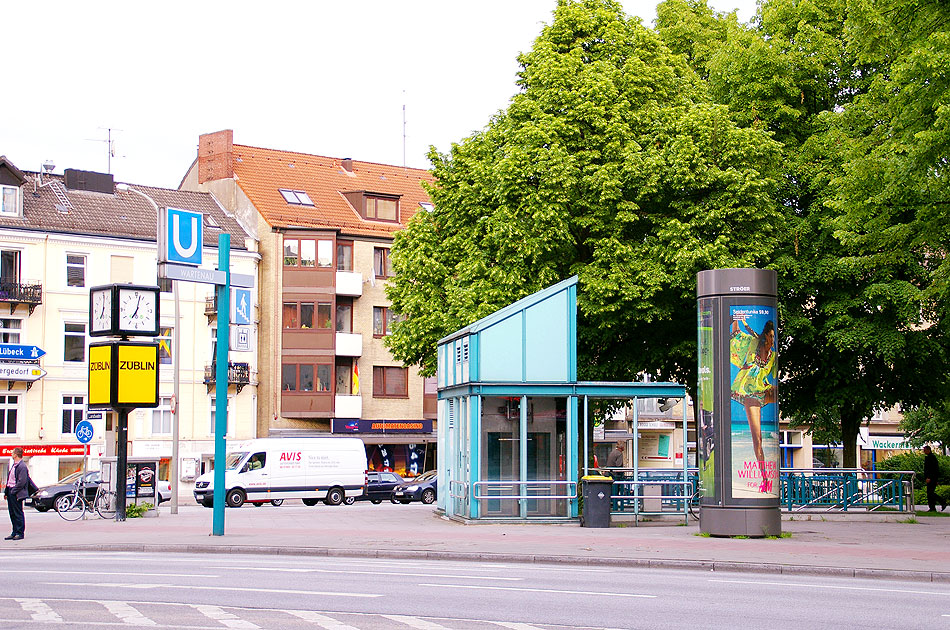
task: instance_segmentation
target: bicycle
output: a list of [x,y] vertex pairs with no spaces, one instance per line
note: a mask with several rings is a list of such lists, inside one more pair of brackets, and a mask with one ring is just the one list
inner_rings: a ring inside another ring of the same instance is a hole
[[87,509],[96,513],[102,518],[109,519],[114,517],[116,509],[116,495],[114,491],[104,490],[101,484],[97,488],[92,500],[88,499],[85,491],[87,487],[77,479],[72,491],[56,498],[53,506],[62,519],[69,521],[74,521],[83,517]]

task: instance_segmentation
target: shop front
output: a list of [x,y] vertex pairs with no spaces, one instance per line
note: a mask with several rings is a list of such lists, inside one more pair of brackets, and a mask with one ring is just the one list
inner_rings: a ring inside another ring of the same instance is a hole
[[334,419],[331,424],[333,435],[348,435],[361,438],[366,446],[367,464],[368,470],[394,472],[404,478],[412,478],[436,467],[436,438],[433,429],[433,419],[396,420],[370,419]]

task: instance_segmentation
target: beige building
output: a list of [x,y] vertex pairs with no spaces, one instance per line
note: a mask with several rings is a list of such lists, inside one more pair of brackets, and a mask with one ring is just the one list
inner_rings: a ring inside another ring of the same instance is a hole
[[[103,340],[89,337],[89,287],[114,283],[156,285],[156,212],[153,203],[204,213],[204,267],[212,268],[217,258],[217,234],[223,230],[231,235],[231,271],[256,276],[259,260],[255,244],[232,214],[225,211],[211,195],[141,186],[116,186],[111,175],[69,169],[62,175],[22,171],[4,157],[0,162],[0,343],[39,347],[46,353],[36,359],[0,360],[0,365],[16,367],[0,372],[0,452],[5,457],[15,446],[23,447],[30,458],[30,471],[37,485],[48,484],[82,467],[83,449],[74,434],[75,425],[87,417],[88,342]],[[160,477],[166,480],[172,451],[173,353],[181,351],[179,400],[181,497],[187,503],[190,481],[213,456],[214,399],[218,391],[209,367],[213,358],[215,317],[206,313],[213,302],[212,285],[179,282],[180,321],[175,321],[172,293],[160,294],[160,345],[159,408],[133,410],[129,420],[129,456],[152,457],[161,461]],[[231,354],[228,435],[235,438],[255,438],[257,351]],[[95,435],[90,445],[89,470],[99,469],[99,458],[114,450],[106,435],[107,417],[93,421]],[[28,364],[46,373],[36,381],[25,380],[15,372]],[[0,478],[5,480],[8,457],[0,458]]]
[[385,294],[385,285],[392,272],[388,257],[394,234],[416,213],[432,206],[421,184],[432,178],[423,170],[233,144],[233,133],[228,130],[200,136],[197,158],[183,179],[181,189],[211,192],[222,205],[250,227],[252,236],[259,241],[262,258],[258,299],[261,305],[259,352],[261,358],[257,433],[262,436],[338,434],[357,435],[366,443],[370,468],[391,470],[411,476],[435,466],[435,380],[426,382],[414,367],[406,368],[393,358],[382,343],[396,319]]

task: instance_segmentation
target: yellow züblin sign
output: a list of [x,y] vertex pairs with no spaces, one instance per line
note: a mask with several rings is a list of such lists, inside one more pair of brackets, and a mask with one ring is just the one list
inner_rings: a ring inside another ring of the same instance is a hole
[[158,400],[157,381],[158,359],[158,344],[128,344],[120,342],[98,345],[89,345],[89,405],[107,405],[115,407],[132,406],[155,406]]

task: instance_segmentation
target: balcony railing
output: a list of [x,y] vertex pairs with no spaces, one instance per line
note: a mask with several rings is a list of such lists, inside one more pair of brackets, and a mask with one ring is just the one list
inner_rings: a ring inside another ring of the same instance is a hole
[[[243,362],[228,362],[228,385],[235,384],[238,394],[250,381],[250,368],[249,363]],[[216,365],[214,363],[205,366],[204,377],[204,382],[210,391],[211,386],[215,384],[216,378]]]
[[213,317],[217,315],[217,295],[209,297],[206,297],[204,311],[205,315],[209,317]]
[[18,304],[26,304],[31,315],[38,304],[42,303],[42,283],[21,283],[10,281],[0,281],[0,302],[4,302],[10,304],[10,312],[12,313]]

